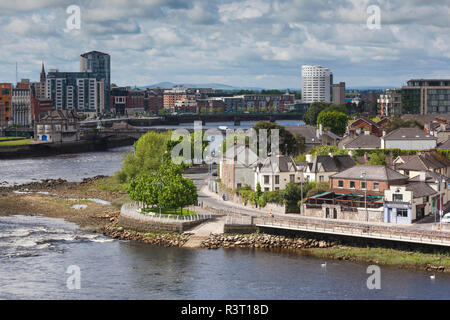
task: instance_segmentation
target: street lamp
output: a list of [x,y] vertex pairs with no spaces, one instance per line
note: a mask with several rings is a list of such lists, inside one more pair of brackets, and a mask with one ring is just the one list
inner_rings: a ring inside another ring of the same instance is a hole
[[366,173],[364,170],[361,174],[361,178],[364,178],[365,182],[365,189],[364,187],[365,195],[365,206],[366,216],[366,220],[368,223],[369,219],[367,207],[367,184]]

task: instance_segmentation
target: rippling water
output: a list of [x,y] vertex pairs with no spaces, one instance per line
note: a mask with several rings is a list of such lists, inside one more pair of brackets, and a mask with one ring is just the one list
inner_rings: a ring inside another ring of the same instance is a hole
[[122,162],[124,152],[133,151],[133,146],[117,148],[102,152],[94,152],[37,158],[6,160],[0,160],[0,183],[7,185],[28,183],[45,179],[56,179],[61,178],[73,182],[80,182],[82,179],[99,175],[105,175],[110,176],[120,169]]
[[[324,261],[295,254],[247,249],[224,249],[216,250],[172,248],[162,248],[134,242],[111,240],[100,235],[83,233],[73,224],[61,220],[36,217],[13,216],[0,218],[0,299],[407,299],[449,299],[450,275],[438,274],[433,282],[430,278],[430,273],[382,267],[381,290],[367,290],[367,265],[337,261],[329,261],[325,269],[319,265]],[[66,284],[69,276],[66,272],[70,265],[79,266],[81,271],[81,290],[69,290]]]

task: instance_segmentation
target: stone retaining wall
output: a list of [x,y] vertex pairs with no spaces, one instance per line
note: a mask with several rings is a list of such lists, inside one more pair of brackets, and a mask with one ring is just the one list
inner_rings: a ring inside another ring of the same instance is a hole
[[167,232],[182,233],[204,222],[206,220],[191,221],[181,222],[161,221],[155,220],[151,221],[147,221],[139,220],[128,217],[121,214],[119,217],[118,224],[124,228],[134,230],[140,232],[156,232],[154,233]]
[[236,224],[225,224],[224,227],[224,233],[227,234],[251,234],[256,232],[258,228],[254,225],[246,224],[242,225]]

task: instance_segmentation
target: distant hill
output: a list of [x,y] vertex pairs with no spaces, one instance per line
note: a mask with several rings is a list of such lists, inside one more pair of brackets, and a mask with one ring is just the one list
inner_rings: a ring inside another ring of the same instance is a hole
[[170,82],[161,82],[156,84],[141,87],[139,87],[144,89],[149,88],[159,88],[170,89],[177,85],[182,85],[188,88],[210,88],[218,90],[225,90],[229,91],[242,90],[248,90],[259,91],[264,90],[264,88],[256,87],[237,87],[224,84],[216,83],[194,84],[185,83],[181,84],[177,84]]

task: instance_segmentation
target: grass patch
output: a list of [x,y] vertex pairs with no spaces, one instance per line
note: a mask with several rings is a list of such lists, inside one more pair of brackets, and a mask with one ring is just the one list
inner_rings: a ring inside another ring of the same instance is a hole
[[112,176],[114,177],[107,177],[99,180],[96,185],[99,189],[110,192],[126,192],[128,187],[128,183],[120,183],[120,182],[116,176]]
[[323,258],[330,258],[342,260],[347,260],[368,262],[387,265],[391,265],[407,267],[422,268],[429,266],[444,266],[447,270],[450,269],[450,253],[426,253],[415,251],[407,251],[385,248],[368,248],[336,246],[338,247],[307,249],[312,255]]
[[27,138],[21,137],[0,137],[0,141],[5,140],[18,140],[25,139]]
[[33,140],[34,139],[20,139],[22,140],[6,141],[0,141],[0,147],[11,146],[17,146],[30,144]]

